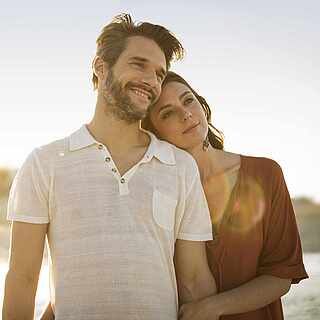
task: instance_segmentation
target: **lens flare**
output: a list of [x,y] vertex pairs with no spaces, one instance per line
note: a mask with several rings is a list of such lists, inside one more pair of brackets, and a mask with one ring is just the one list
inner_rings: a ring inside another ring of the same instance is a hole
[[204,184],[204,188],[210,210],[211,220],[216,238],[218,238],[219,234],[222,229],[227,230],[235,235],[247,234],[251,230],[253,229],[262,218],[265,210],[266,203],[263,189],[257,180],[249,177],[242,178],[239,174],[239,172],[236,167],[233,170],[219,174],[214,176],[214,184],[208,182],[208,189]]
[[251,178],[248,178],[242,181],[235,196],[235,200],[230,208],[229,216],[226,222],[228,226],[233,232],[240,233],[245,233],[249,232],[252,228],[256,226],[258,222],[262,219],[266,206],[264,193],[262,188],[260,184],[255,180]]

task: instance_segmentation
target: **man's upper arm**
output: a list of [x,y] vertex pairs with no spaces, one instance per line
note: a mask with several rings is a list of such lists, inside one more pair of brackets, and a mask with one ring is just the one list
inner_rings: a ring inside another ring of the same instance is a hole
[[216,284],[208,265],[205,246],[205,242],[195,241],[177,240],[175,247],[175,255],[174,260],[177,280],[179,295],[179,300],[180,304],[200,299],[216,293]]
[[35,224],[13,221],[11,229],[11,244],[10,248],[9,271],[19,276],[25,277],[29,280],[33,280],[38,277],[41,266],[45,241],[48,225],[49,224]]
[[35,298],[39,273],[41,266],[45,237],[47,229],[47,224],[32,224],[20,222],[13,222],[11,230],[11,244],[9,266],[9,270],[6,277],[2,315],[3,319],[33,319]]
[[188,162],[188,167],[185,173],[185,193],[183,193],[183,205],[179,208],[183,211],[179,211],[178,216],[182,218],[176,226],[177,230],[176,235],[177,239],[192,241],[201,241],[212,240],[212,227],[209,210],[204,191],[201,182],[199,171],[195,160],[191,158]]

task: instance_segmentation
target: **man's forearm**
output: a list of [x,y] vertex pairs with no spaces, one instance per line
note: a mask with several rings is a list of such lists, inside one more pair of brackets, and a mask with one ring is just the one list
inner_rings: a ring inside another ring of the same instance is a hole
[[36,293],[37,284],[37,280],[31,279],[17,274],[11,271],[9,271],[6,276],[4,298],[2,313],[3,320],[13,320],[17,319],[28,320],[32,320],[34,316],[35,297]]
[[287,293],[290,288],[291,283],[291,279],[282,279],[277,277],[266,275],[262,275],[234,289],[220,293],[214,296],[207,298],[206,301],[207,308],[215,314],[224,315],[229,315],[248,312],[261,308],[273,302],[286,293]]

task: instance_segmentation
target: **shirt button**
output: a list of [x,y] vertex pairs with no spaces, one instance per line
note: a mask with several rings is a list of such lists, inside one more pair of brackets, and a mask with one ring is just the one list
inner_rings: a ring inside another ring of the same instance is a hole
[[116,173],[118,171],[114,168],[112,168],[112,172]]
[[111,160],[111,158],[110,157],[106,157],[105,160],[106,162],[110,162]]
[[123,177],[120,181],[122,184],[125,183],[125,179]]
[[98,147],[99,150],[102,150],[103,149],[103,145],[99,144]]

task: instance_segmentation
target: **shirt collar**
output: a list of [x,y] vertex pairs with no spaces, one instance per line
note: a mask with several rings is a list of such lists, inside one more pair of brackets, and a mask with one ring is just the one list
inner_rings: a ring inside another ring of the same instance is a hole
[[[174,147],[170,144],[164,141],[158,139],[155,135],[148,131],[141,129],[147,134],[149,135],[150,139],[150,143],[144,158],[146,161],[151,160],[153,156],[162,162],[169,165],[175,165],[176,162],[173,150]],[[70,135],[69,140],[69,150],[74,151],[82,149],[95,144],[102,144],[95,140],[95,139],[90,133],[85,124],[79,129]]]
[[87,128],[84,124],[82,127],[75,132],[70,135],[69,140],[69,149],[70,151],[74,151],[90,146],[94,144],[99,144],[90,133]]
[[161,140],[160,140],[152,133],[143,129],[140,130],[142,130],[149,135],[150,139],[150,144],[148,149],[146,153],[147,158],[151,159],[153,156],[155,157],[162,162],[169,165],[175,165],[176,163],[174,152],[173,150],[174,146],[165,141]]

